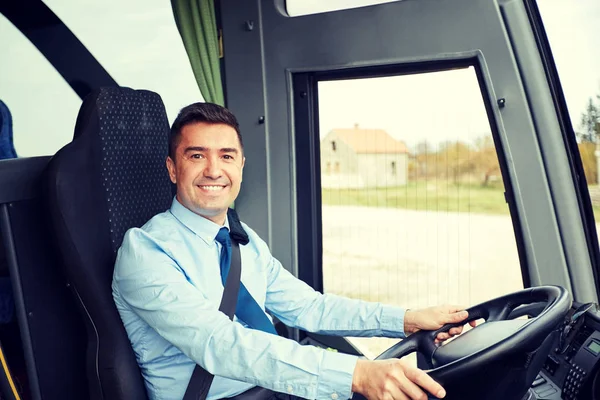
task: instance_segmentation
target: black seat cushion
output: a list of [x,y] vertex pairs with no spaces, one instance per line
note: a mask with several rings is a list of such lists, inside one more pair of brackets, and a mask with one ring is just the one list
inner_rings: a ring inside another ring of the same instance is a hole
[[112,298],[111,283],[116,253],[127,229],[141,226],[154,215],[169,208],[172,198],[170,182],[165,165],[168,148],[169,127],[164,106],[159,95],[150,91],[111,87],[94,91],[84,100],[77,119],[74,139],[53,157],[48,168],[48,196],[49,214],[64,267],[65,274],[82,306],[83,315],[88,326],[87,363],[91,397],[114,400],[147,398],[142,378],[127,336]]

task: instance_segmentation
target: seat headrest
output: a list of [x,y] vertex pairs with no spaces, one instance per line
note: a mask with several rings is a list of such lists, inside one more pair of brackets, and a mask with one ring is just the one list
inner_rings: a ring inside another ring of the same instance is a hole
[[116,252],[120,245],[125,232],[130,228],[141,226],[154,215],[169,208],[172,198],[170,182],[165,164],[168,151],[169,124],[163,103],[159,95],[150,91],[116,87],[108,87],[92,92],[84,101],[77,119],[73,143],[79,142],[96,156],[97,166],[81,173],[87,175],[93,175],[94,182],[101,186],[96,187],[100,196],[104,197],[109,221],[112,250]]

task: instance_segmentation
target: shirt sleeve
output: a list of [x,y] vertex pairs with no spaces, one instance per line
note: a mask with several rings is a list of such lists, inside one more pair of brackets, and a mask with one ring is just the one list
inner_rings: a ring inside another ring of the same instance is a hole
[[268,286],[266,307],[284,323],[289,326],[300,328],[310,332],[332,335],[347,336],[404,338],[404,309],[378,303],[346,298],[332,294],[321,294],[294,276],[284,268],[278,260],[271,256],[268,271]]
[[[115,271],[114,282],[122,300],[126,302],[132,310],[160,335],[179,349],[187,356],[212,374],[246,382],[281,392],[292,393],[297,396],[316,399],[329,398],[349,398],[351,394],[351,383],[357,357],[328,351],[312,346],[303,346],[294,341],[260,331],[245,328],[219,311],[190,283],[175,261],[164,252],[147,233],[137,230],[127,236],[118,254]],[[131,242],[135,234],[135,247]]]

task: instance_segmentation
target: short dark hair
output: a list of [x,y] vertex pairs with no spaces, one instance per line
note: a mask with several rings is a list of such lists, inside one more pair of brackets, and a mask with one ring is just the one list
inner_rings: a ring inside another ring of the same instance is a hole
[[189,105],[181,109],[170,130],[169,141],[169,157],[175,162],[175,157],[176,149],[181,140],[181,132],[184,126],[195,123],[202,122],[213,124],[224,124],[234,128],[237,134],[240,145],[243,152],[243,144],[238,121],[231,111],[224,107],[213,103],[198,102]]

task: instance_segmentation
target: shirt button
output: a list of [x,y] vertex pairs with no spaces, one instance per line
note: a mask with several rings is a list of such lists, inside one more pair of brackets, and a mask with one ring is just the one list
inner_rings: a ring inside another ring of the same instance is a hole
[[337,400],[339,396],[338,395],[337,393],[333,393],[332,395],[331,393],[331,399],[333,400]]
[[291,394],[293,391],[293,389],[291,385],[288,385],[287,388],[287,392]]

